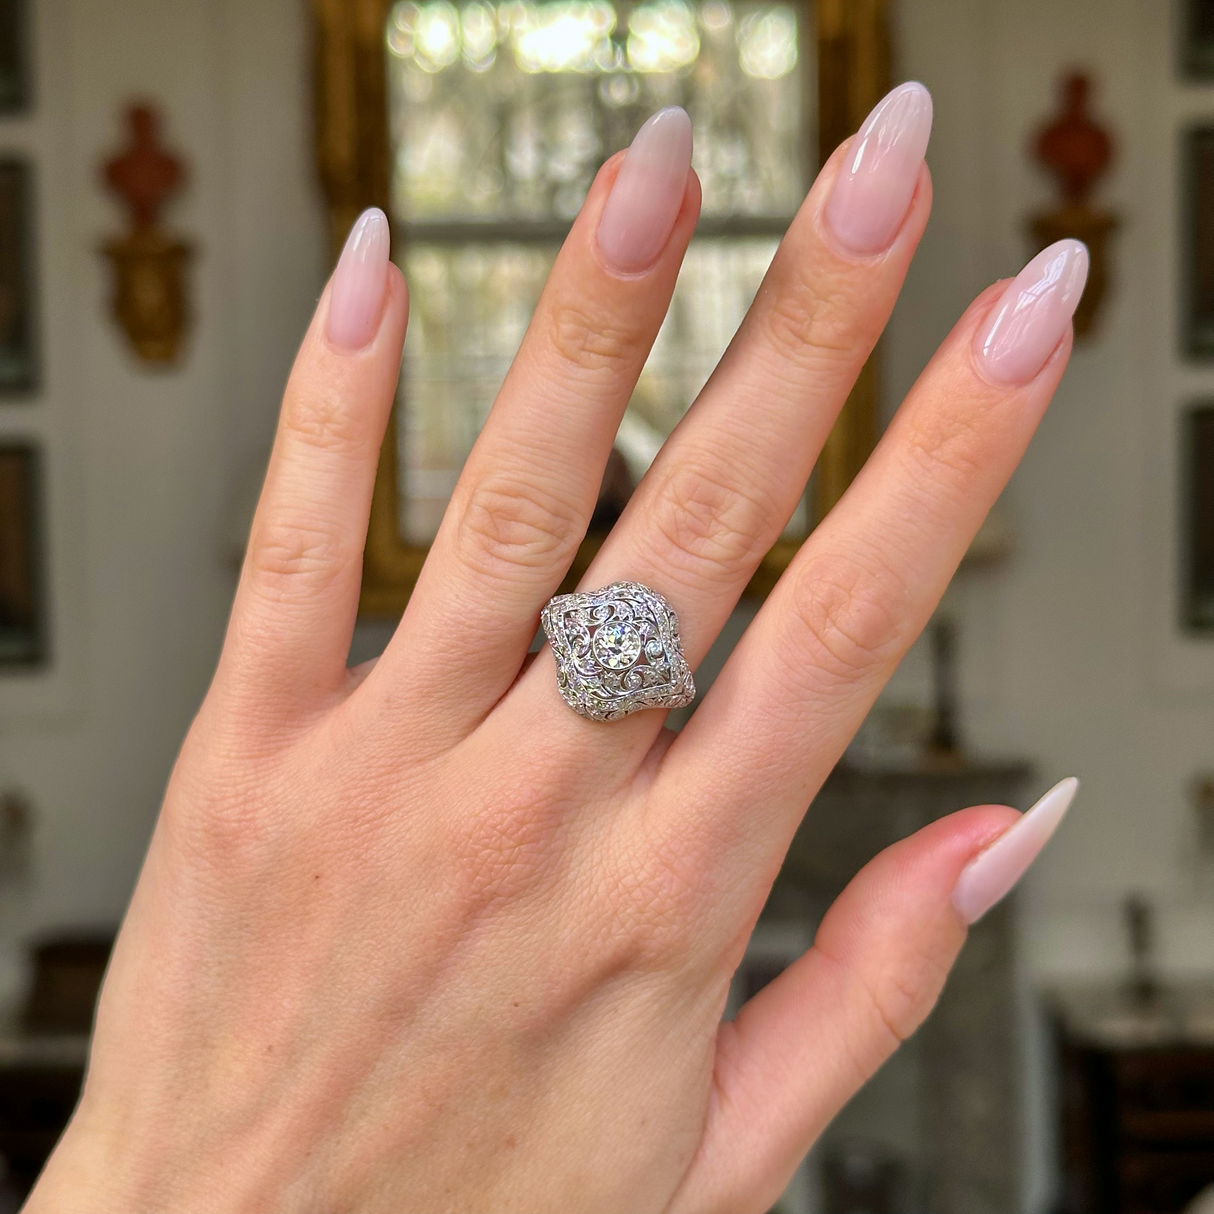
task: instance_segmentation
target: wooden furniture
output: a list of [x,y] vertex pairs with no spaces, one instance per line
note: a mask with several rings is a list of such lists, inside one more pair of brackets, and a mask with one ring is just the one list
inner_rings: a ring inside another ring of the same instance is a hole
[[1167,987],[1145,997],[1117,989],[1079,989],[1060,992],[1055,1001],[1061,1081],[1062,1188],[1057,1214],[1178,1214],[1197,1193],[1214,1182],[1214,987]]
[[[366,206],[377,205],[389,212],[390,156],[389,101],[385,62],[385,32],[393,0],[312,0],[316,37],[316,131],[318,166],[329,209],[331,251],[335,259],[355,218]],[[815,0],[810,23],[816,41],[817,143],[821,160],[854,131],[889,85],[888,0]],[[428,548],[405,541],[400,526],[397,422],[390,422],[381,453],[364,556],[361,615],[392,615],[401,613],[423,564]],[[814,517],[822,518],[843,494],[876,442],[878,406],[876,364],[870,358],[819,459],[814,486]],[[748,593],[765,596],[793,556],[800,541],[780,539],[753,578]],[[569,590],[589,564],[604,535],[588,533],[564,587]]]

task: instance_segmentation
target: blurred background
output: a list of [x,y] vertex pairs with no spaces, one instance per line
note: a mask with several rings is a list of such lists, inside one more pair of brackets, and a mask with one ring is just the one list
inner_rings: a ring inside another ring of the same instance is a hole
[[0,1210],[15,1208],[67,1117],[78,1089],[96,985],[133,884],[174,756],[213,671],[290,361],[347,228],[362,206],[384,205],[414,301],[398,405],[380,469],[353,660],[378,652],[402,608],[453,483],[524,328],[550,262],[595,170],[661,104],[691,112],[706,208],[670,313],[622,426],[581,566],[727,343],[816,168],[893,80],[922,79],[935,96],[934,214],[886,337],[852,397],[805,498],[698,679],[705,686],[803,536],[834,502],[938,342],[976,293],[1060,235],[1088,240],[1096,268],[1077,323],[1084,330],[1054,407],[937,613],[808,814],[736,981],[734,1007],[806,946],[828,901],[868,855],[940,814],[987,799],[1025,806],[1061,775],[1082,778],[1079,802],[1020,892],[976,928],[936,1014],[825,1135],[779,1207],[784,1214],[1168,1214],[1191,1206],[1214,1180],[1214,4],[1207,0],[402,0],[0,0],[0,1141]]

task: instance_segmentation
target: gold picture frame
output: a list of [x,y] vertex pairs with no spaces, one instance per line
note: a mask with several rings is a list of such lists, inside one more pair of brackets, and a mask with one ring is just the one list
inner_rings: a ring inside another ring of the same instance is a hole
[[[317,160],[328,212],[331,253],[335,259],[355,218],[369,205],[389,210],[389,139],[384,34],[392,0],[313,0],[315,35],[315,107]],[[822,161],[856,128],[890,84],[887,0],[814,0],[812,27],[816,38],[818,94],[818,147]],[[391,419],[383,445],[375,483],[364,558],[360,615],[389,616],[402,612],[429,549],[405,543],[399,531],[396,418]],[[877,429],[877,372],[875,359],[870,359],[827,441],[816,468],[813,517],[821,519],[839,499],[874,446]],[[801,543],[781,538],[765,558],[746,592],[761,597],[770,591]],[[570,589],[587,567],[604,537],[592,534],[585,538],[565,584]]]

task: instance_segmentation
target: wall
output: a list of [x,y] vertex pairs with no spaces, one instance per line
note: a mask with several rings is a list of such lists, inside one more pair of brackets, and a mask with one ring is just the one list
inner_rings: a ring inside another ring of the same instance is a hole
[[[992,279],[1014,273],[1025,260],[1024,217],[1050,200],[1050,185],[1023,154],[1030,134],[1054,108],[1056,77],[1070,65],[1090,69],[1100,82],[1095,107],[1118,137],[1121,155],[1101,194],[1123,217],[1113,260],[1116,281],[1097,340],[1080,348],[1045,422],[1000,506],[1019,534],[1018,552],[1001,569],[960,575],[949,596],[961,624],[965,713],[970,741],[980,752],[1029,756],[1037,765],[1042,788],[1067,773],[1080,776],[1084,785],[1072,813],[1026,882],[1021,898],[1022,960],[1029,991],[1069,978],[1122,972],[1126,959],[1119,900],[1138,889],[1157,902],[1162,963],[1175,973],[1214,972],[1214,871],[1196,862],[1186,783],[1196,768],[1214,769],[1214,640],[1186,641],[1175,631],[1176,419],[1178,409],[1196,396],[1214,394],[1214,368],[1186,366],[1177,352],[1177,141],[1179,128],[1195,117],[1214,118],[1214,89],[1178,83],[1175,76],[1176,19],[1170,5],[1155,0],[905,0],[900,7],[900,73],[924,79],[935,95],[937,120],[929,156],[935,187],[936,211],[889,334],[886,377],[891,403],[912,382],[930,350],[973,296]],[[1047,1076],[1039,1035],[1032,1042],[1029,1079],[1030,1209],[1043,1209],[1053,1168]],[[926,661],[916,653],[890,695],[922,694]]]
[[[0,432],[40,435],[48,455],[55,661],[47,673],[0,679],[0,785],[25,788],[39,811],[35,883],[0,905],[0,946],[52,925],[115,921],[121,914],[178,743],[209,680],[232,590],[231,542],[268,443],[282,382],[324,273],[323,225],[310,162],[305,0],[35,0],[38,102],[32,117],[0,122],[0,149],[27,148],[38,163],[46,384],[32,405],[0,404]],[[962,624],[966,724],[977,750],[1032,757],[1045,783],[1072,771],[1085,781],[1080,802],[1028,882],[1022,902],[1024,969],[1033,986],[1085,972],[1114,972],[1123,962],[1117,903],[1128,889],[1144,889],[1161,904],[1164,957],[1174,970],[1214,969],[1214,877],[1201,884],[1187,854],[1191,828],[1183,787],[1194,768],[1214,765],[1214,645],[1185,645],[1171,632],[1175,410],[1190,396],[1214,391],[1214,370],[1185,368],[1174,352],[1176,127],[1189,115],[1214,114],[1214,91],[1173,82],[1171,20],[1161,0],[901,0],[900,73],[924,79],[936,95],[937,123],[930,154],[937,209],[886,344],[886,383],[891,402],[910,384],[935,344],[976,291],[1024,261],[1023,215],[1048,198],[1048,185],[1022,155],[1028,133],[1052,107],[1054,78],[1069,63],[1093,67],[1103,83],[1097,106],[1121,139],[1121,158],[1104,194],[1126,223],[1116,245],[1116,282],[1098,342],[1077,354],[1063,389],[1003,504],[1019,535],[1019,552],[1001,569],[961,577],[949,596]],[[167,376],[135,367],[105,314],[106,283],[95,245],[119,218],[96,185],[95,166],[119,141],[118,108],[129,95],[147,93],[165,104],[168,141],[191,159],[193,184],[171,219],[198,243],[196,332],[184,368]],[[1033,1201],[1048,1187],[1049,1149],[1042,1118],[1035,1119]],[[923,695],[924,655],[914,654],[890,695]]]
[[[37,165],[40,275],[44,318],[44,386],[32,403],[0,405],[0,431],[40,436],[46,452],[54,660],[46,672],[0,678],[0,786],[23,788],[36,808],[35,881],[0,904],[2,944],[55,925],[117,922],[129,894],[173,758],[213,669],[235,580],[232,539],[267,452],[283,381],[324,276],[324,230],[311,164],[307,29],[305,1],[35,0],[36,106],[30,117],[0,122],[0,148],[26,150]],[[128,354],[106,311],[108,280],[95,248],[122,218],[97,185],[97,165],[122,142],[121,107],[132,96],[150,96],[165,108],[167,143],[190,161],[190,186],[168,218],[197,245],[194,333],[183,366],[170,373],[144,370]]]
[[1185,366],[1176,352],[1176,132],[1192,115],[1214,116],[1214,90],[1174,82],[1174,31],[1164,6],[1150,0],[993,0],[985,4],[905,0],[900,21],[901,71],[924,79],[934,92],[938,118],[929,157],[936,189],[936,211],[891,330],[887,367],[891,398],[909,386],[930,349],[973,295],[994,278],[1015,272],[1026,256],[1024,217],[1050,199],[1049,184],[1023,154],[1031,132],[1054,107],[1056,78],[1069,65],[1090,67],[1101,84],[1096,106],[1121,143],[1119,161],[1102,194],[1124,221],[1115,245],[1116,283],[1097,339],[1078,350],[1055,403],[1001,505],[1018,533],[1018,552],[991,572],[961,573],[950,599],[962,620],[967,718],[976,749],[1031,756],[1046,782],[1073,772],[1085,782],[1075,810],[1031,877],[1026,903],[1026,957],[1034,973],[1052,977],[1114,968],[1123,961],[1116,902],[1128,890],[1141,889],[1161,902],[1164,960],[1172,969],[1214,969],[1214,878],[1203,883],[1187,860],[1193,828],[1184,786],[1193,771],[1214,765],[1214,640],[1186,641],[1173,629],[1176,477],[1174,427],[1177,410],[1195,396],[1214,392],[1214,368]]

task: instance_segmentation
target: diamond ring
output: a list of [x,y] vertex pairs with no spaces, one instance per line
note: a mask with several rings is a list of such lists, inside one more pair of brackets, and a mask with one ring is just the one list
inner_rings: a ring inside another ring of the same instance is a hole
[[645,708],[677,708],[691,703],[695,695],[693,678],[682,651],[677,615],[662,595],[636,582],[617,582],[597,591],[556,596],[544,608],[540,622],[556,657],[558,690],[567,704],[578,714],[595,721],[611,721]]

